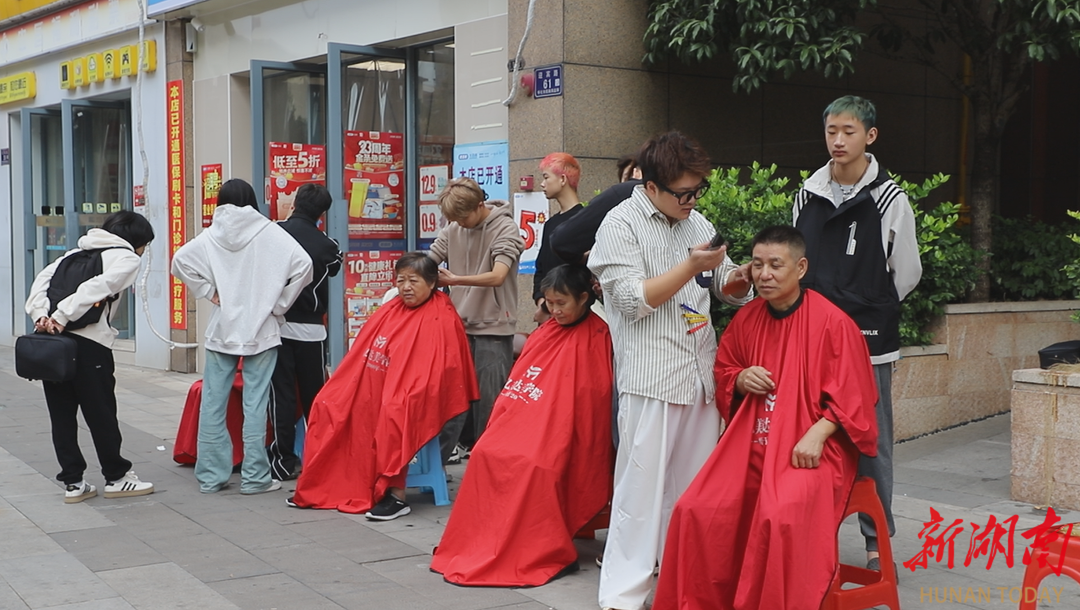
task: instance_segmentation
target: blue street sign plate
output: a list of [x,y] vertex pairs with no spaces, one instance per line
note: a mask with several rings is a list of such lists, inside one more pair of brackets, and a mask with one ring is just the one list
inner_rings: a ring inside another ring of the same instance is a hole
[[553,66],[540,67],[534,69],[534,81],[535,85],[534,98],[560,97],[563,93],[563,65],[555,65]]

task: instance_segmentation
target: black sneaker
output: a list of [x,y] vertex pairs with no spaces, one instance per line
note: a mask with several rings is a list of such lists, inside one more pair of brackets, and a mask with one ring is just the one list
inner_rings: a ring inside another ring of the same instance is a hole
[[469,448],[458,442],[447,459],[445,464],[459,464],[463,459],[467,459],[470,453],[471,453]]
[[384,499],[367,512],[365,516],[370,520],[387,521],[392,520],[410,513],[411,509],[408,503],[398,499],[392,493],[387,493]]

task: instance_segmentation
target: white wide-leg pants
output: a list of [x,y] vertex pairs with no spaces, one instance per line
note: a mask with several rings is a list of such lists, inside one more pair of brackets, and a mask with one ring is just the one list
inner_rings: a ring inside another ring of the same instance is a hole
[[617,453],[612,511],[599,586],[599,606],[622,610],[641,610],[651,589],[654,567],[662,556],[667,529],[675,502],[691,482],[710,455],[719,440],[721,421],[714,401],[705,402],[704,388],[699,385],[692,405],[678,405],[627,393],[619,395],[618,425],[620,441]]

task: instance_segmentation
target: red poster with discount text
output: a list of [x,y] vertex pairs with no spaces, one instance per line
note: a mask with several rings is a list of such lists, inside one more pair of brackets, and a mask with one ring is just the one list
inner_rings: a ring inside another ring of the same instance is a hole
[[345,254],[345,301],[346,323],[350,345],[362,326],[379,307],[386,292],[395,285],[395,277],[394,266],[404,253],[400,251],[350,251]]
[[401,133],[366,131],[346,131],[344,138],[344,192],[349,205],[349,234],[351,238],[386,239],[404,239],[404,210],[405,194],[404,139]]
[[297,189],[304,184],[311,182],[325,185],[326,169],[325,147],[321,145],[293,143],[270,142],[269,147],[269,162],[270,175],[267,179],[266,196],[272,220],[285,220],[291,213]]

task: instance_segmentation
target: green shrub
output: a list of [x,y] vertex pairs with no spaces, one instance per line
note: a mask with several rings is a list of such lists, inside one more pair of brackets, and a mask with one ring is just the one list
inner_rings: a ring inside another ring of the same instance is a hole
[[[774,164],[766,168],[755,162],[750,168],[749,181],[745,183],[740,182],[741,168],[716,168],[708,177],[710,188],[698,202],[697,210],[716,226],[728,242],[728,254],[733,261],[740,264],[748,261],[751,255],[750,244],[755,234],[767,226],[779,224],[790,224],[793,198],[799,186],[790,187],[788,178],[774,176],[778,167]],[[713,299],[712,316],[718,334],[726,327],[737,308]]]
[[1066,270],[1066,266],[1080,258],[1080,246],[1070,239],[1068,227],[1048,225],[1029,217],[1024,219],[1010,219],[995,216],[993,228],[993,243],[991,263],[991,275],[992,297],[996,300],[1009,300],[1070,299],[1076,294],[1077,286]]
[[928,345],[933,338],[926,328],[934,318],[944,313],[944,305],[962,300],[974,286],[975,268],[979,255],[970,245],[958,226],[960,205],[946,202],[927,210],[921,209],[918,204],[932,191],[948,180],[948,175],[937,174],[919,184],[913,184],[893,175],[893,179],[905,190],[914,209],[918,247],[923,269],[920,282],[901,304],[900,338],[902,346]]
[[[974,285],[974,267],[978,257],[958,228],[959,208],[958,204],[944,203],[924,212],[916,205],[932,191],[948,180],[948,176],[938,174],[920,184],[912,184],[894,176],[899,185],[906,191],[914,209],[923,273],[921,282],[901,304],[901,345],[924,345],[930,343],[931,336],[925,328],[933,318],[942,313],[944,304],[961,300]],[[789,185],[789,179],[776,176],[776,165],[766,167],[753,163],[747,182],[742,182],[740,168],[718,168],[708,176],[710,189],[699,202],[697,209],[719,228],[729,243],[729,255],[737,264],[750,259],[750,242],[757,232],[769,225],[790,223],[792,203],[800,185]],[[737,309],[715,301],[712,312],[717,332],[722,332]],[[801,172],[802,181],[806,179],[808,172]]]

